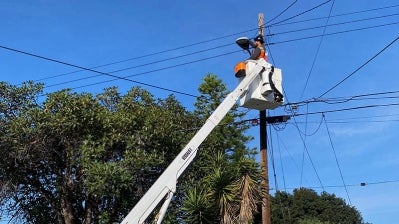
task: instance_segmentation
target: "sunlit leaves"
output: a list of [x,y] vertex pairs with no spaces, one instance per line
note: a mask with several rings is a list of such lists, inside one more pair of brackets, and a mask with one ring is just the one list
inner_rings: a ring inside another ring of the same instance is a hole
[[9,211],[14,212],[24,218],[27,223],[68,223],[72,222],[85,223],[100,222],[104,223],[117,222],[121,220],[150,186],[178,152],[188,136],[184,129],[190,126],[193,116],[188,112],[172,97],[165,99],[154,99],[150,93],[140,88],[134,87],[124,97],[113,87],[96,96],[86,93],[77,93],[70,90],[64,90],[49,94],[43,102],[35,102],[42,86],[30,83],[21,87],[12,86],[1,82],[0,105],[1,128],[0,133],[0,149],[3,155],[0,160],[1,179],[2,189],[8,190],[1,203],[8,206]]

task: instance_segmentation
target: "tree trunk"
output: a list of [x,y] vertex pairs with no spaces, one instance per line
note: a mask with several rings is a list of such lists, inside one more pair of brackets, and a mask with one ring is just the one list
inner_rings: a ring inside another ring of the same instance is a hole
[[73,210],[72,205],[67,188],[68,187],[64,185],[62,189],[61,201],[61,205],[62,215],[64,220],[64,224],[74,224],[75,222],[75,218],[73,214]]
[[93,216],[95,211],[95,200],[91,194],[87,193],[85,195],[85,209],[84,216],[85,218],[83,224],[90,224],[95,223],[95,217],[93,220]]
[[64,150],[65,158],[65,166],[63,178],[62,182],[61,199],[61,209],[64,220],[64,224],[74,224],[76,220],[75,220],[73,207],[72,204],[72,192],[70,192],[73,186],[73,182],[71,172],[70,152],[72,147],[66,147],[65,152]]

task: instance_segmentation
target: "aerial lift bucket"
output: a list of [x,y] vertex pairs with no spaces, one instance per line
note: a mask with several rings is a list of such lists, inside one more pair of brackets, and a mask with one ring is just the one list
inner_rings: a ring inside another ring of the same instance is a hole
[[[269,66],[258,76],[255,79],[249,86],[245,95],[240,98],[240,106],[251,109],[263,110],[268,109],[274,109],[284,103],[282,84],[282,76],[281,69],[275,68],[270,64],[266,62]],[[246,74],[253,69],[257,62],[257,60],[248,60],[246,61],[237,63],[234,69],[236,78],[237,76],[240,82],[244,79]],[[265,60],[263,59],[257,59],[260,60]]]

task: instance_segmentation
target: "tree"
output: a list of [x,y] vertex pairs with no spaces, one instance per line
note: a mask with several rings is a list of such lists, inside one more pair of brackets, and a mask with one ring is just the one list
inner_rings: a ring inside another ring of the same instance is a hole
[[163,100],[153,98],[149,92],[136,87],[131,89],[125,96],[121,96],[115,88],[110,88],[97,96],[86,93],[80,94],[65,90],[49,94],[43,103],[35,101],[41,93],[42,85],[29,82],[19,87],[9,85],[5,83],[0,83],[0,152],[2,156],[0,160],[1,201],[2,209],[19,216],[21,221],[28,223],[57,223],[61,224],[84,223],[106,223],[119,222],[142,196],[178,152],[187,138],[187,133],[178,130],[189,127],[195,118],[171,96]]
[[326,192],[322,192],[319,196],[314,190],[303,188],[295,189],[292,195],[286,192],[277,192],[272,199],[272,223],[288,223],[311,224],[315,223],[326,224],[332,223],[355,224],[359,224],[363,223],[362,217],[355,207],[346,204],[344,200]]

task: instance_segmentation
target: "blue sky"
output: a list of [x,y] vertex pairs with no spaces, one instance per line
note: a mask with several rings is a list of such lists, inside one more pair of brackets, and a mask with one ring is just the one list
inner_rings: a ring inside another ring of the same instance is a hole
[[[376,55],[399,36],[399,6],[396,0],[331,1],[313,10],[303,13],[326,1],[319,0],[241,1],[180,1],[56,1],[42,0],[38,1],[0,1],[1,28],[0,45],[88,68],[113,63],[96,69],[143,83],[176,91],[172,92],[147,86],[142,86],[161,99],[172,93],[191,111],[195,98],[191,95],[198,95],[197,89],[206,73],[216,74],[232,90],[237,84],[233,71],[234,64],[248,56],[233,43],[240,36],[255,37],[258,13],[263,13],[266,21],[269,47],[270,61],[283,70],[283,84],[287,103],[297,103],[297,116],[284,125],[269,127],[269,148],[274,158],[269,157],[271,194],[276,188],[289,191],[298,187],[311,187],[319,192],[323,190],[343,198],[358,209],[366,221],[373,223],[394,224],[399,218],[399,175],[397,171],[399,164],[399,109],[396,104],[399,94],[399,41],[395,42],[378,55]],[[79,92],[100,93],[104,87],[118,86],[122,93],[138,83],[124,80],[106,82],[113,78],[86,71],[71,73],[79,69],[15,52],[1,48],[0,53],[0,79],[15,85],[27,80],[40,80],[46,84],[45,93],[70,87]],[[287,106],[269,112],[270,116],[294,113]],[[258,127],[254,127],[247,133],[256,137],[249,147],[258,147]],[[258,111],[247,112],[247,119],[258,117]],[[270,22],[270,20],[281,13],[293,3],[292,7]]]

